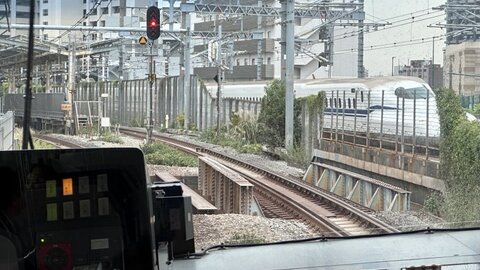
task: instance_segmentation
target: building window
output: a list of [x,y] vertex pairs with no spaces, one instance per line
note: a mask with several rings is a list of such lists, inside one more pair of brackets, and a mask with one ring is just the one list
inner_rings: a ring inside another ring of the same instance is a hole
[[246,57],[244,60],[244,65],[248,65],[248,59]]
[[267,64],[271,64],[271,57],[268,57],[267,60]]
[[48,25],[48,23],[49,22],[45,21],[44,20],[43,25]]
[[351,100],[353,101],[353,106],[356,110],[357,106],[356,103],[356,99]]
[[329,98],[330,103],[330,107],[334,107],[333,106],[332,98]]
[[342,108],[342,100],[343,99],[339,98],[339,108]]
[[114,6],[113,9],[113,13],[116,14],[120,13],[120,7],[118,6]]
[[83,9],[83,15],[86,15],[86,9]]
[[328,100],[329,99],[325,98],[325,107],[328,107]]
[[361,102],[364,102],[364,98],[363,91],[361,91]]
[[83,0],[83,3],[86,4],[86,0]]
[[48,34],[44,34],[43,37],[44,40],[48,40]]
[[236,65],[239,66],[240,64],[240,60],[238,58],[236,61]]
[[267,38],[271,38],[271,31],[268,31],[267,34]]
[[96,27],[97,26],[97,22],[95,21],[93,22],[91,22],[91,26]]
[[100,21],[100,25],[101,27],[105,27],[106,23],[105,24],[105,20],[101,20],[103,21]]
[[48,0],[43,0],[43,3],[46,4],[48,3]]
[[108,7],[103,7],[105,8],[101,8],[101,12],[102,10],[101,14],[108,14]]
[[251,60],[252,65],[255,65],[255,58],[252,58],[252,62]]
[[43,16],[48,16],[48,9],[43,9]]

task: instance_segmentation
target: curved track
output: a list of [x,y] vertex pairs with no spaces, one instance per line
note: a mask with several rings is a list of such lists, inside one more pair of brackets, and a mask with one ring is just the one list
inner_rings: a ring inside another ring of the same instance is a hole
[[[255,186],[254,193],[267,217],[277,217],[289,219],[300,219],[317,231],[326,235],[337,236],[347,236],[399,232],[396,229],[372,216],[373,210],[360,205],[329,192],[324,191],[292,177],[284,176],[265,168],[244,161],[232,156],[199,146],[195,144],[178,140],[166,135],[154,134],[154,138],[169,144],[187,153],[199,156],[209,156],[241,174]],[[126,135],[141,138],[145,138],[145,132],[133,129],[121,128],[121,132]]]
[[31,136],[33,136],[33,137],[53,144],[57,148],[84,148],[84,146],[77,144],[67,140],[61,139],[57,137],[53,137],[45,134],[36,134]]

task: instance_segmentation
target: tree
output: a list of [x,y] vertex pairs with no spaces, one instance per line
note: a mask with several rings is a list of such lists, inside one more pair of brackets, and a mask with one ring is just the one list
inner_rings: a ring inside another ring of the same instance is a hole
[[[265,94],[262,101],[262,108],[258,120],[260,127],[260,141],[272,147],[280,147],[284,146],[285,140],[285,83],[280,80],[273,80],[265,89]],[[301,110],[297,100],[296,99],[294,106],[294,119],[295,143],[299,143],[300,129],[300,122],[298,118],[300,114]]]

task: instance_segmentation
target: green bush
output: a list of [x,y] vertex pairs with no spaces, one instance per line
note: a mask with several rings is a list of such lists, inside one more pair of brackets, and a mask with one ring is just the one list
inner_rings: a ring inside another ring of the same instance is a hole
[[266,243],[266,239],[258,236],[252,233],[235,233],[230,239],[226,241],[228,245],[229,244],[241,245],[244,244],[257,244]]
[[121,144],[123,143],[123,140],[117,135],[109,131],[106,132],[106,133],[99,137],[99,140],[106,142]]
[[177,128],[179,129],[183,129],[185,121],[185,117],[183,113],[181,113],[176,116],[176,120]]
[[480,197],[478,196],[480,189],[480,123],[467,121],[464,112],[458,99],[455,95],[452,90],[439,90],[436,95],[441,127],[440,153],[441,169],[440,174],[446,185],[445,200],[444,204],[446,217],[449,221],[456,222],[464,222],[480,219]]
[[286,151],[288,152],[283,152],[280,154],[280,158],[285,161],[287,162],[287,164],[305,169],[307,168],[310,163],[310,158],[305,155],[305,151],[302,147],[298,147],[296,146],[292,149]]
[[145,158],[148,164],[163,165],[170,166],[193,167],[198,167],[198,158],[187,154],[165,144],[160,142],[152,142],[154,143],[147,144],[141,147],[142,151],[144,152]]
[[[285,143],[285,83],[280,80],[273,80],[265,89],[265,94],[262,100],[262,108],[258,118],[259,134],[259,141],[273,147],[282,147]],[[295,100],[294,107],[294,142],[298,144],[300,137],[300,132],[301,128],[299,118],[301,111],[300,103],[299,100]]]
[[435,215],[440,216],[442,212],[443,198],[441,194],[435,192],[427,196],[427,197],[424,202],[424,209],[431,213]]
[[239,150],[242,153],[258,154],[262,154],[263,152],[262,145],[260,144],[247,144],[242,146],[241,146]]

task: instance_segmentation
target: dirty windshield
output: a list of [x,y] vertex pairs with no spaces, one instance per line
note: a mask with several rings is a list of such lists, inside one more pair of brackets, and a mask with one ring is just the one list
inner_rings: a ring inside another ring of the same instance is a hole
[[[30,148],[136,147],[142,149],[149,177],[146,185],[157,184],[157,196],[167,197],[180,186],[184,197],[190,197],[192,211],[180,223],[192,228],[186,250],[191,253],[217,245],[259,244],[319,237],[346,237],[362,235],[391,234],[414,230],[477,227],[480,216],[480,163],[479,150],[480,82],[477,77],[479,5],[474,1],[452,0],[331,0],[327,1],[229,0],[162,1],[140,0],[34,0],[33,47],[29,45],[30,1],[8,0],[0,3],[0,149],[7,150]],[[54,218],[81,217],[80,207],[91,207],[93,216],[101,211],[98,194],[89,204],[80,192],[72,207],[66,198],[48,210]],[[74,195],[87,181],[78,172],[68,183]],[[8,232],[27,228],[10,228],[11,213],[0,217],[0,228]],[[109,243],[98,240],[89,247],[101,249]],[[184,216],[177,213],[164,216],[171,219]],[[124,243],[133,236],[124,233]]]

